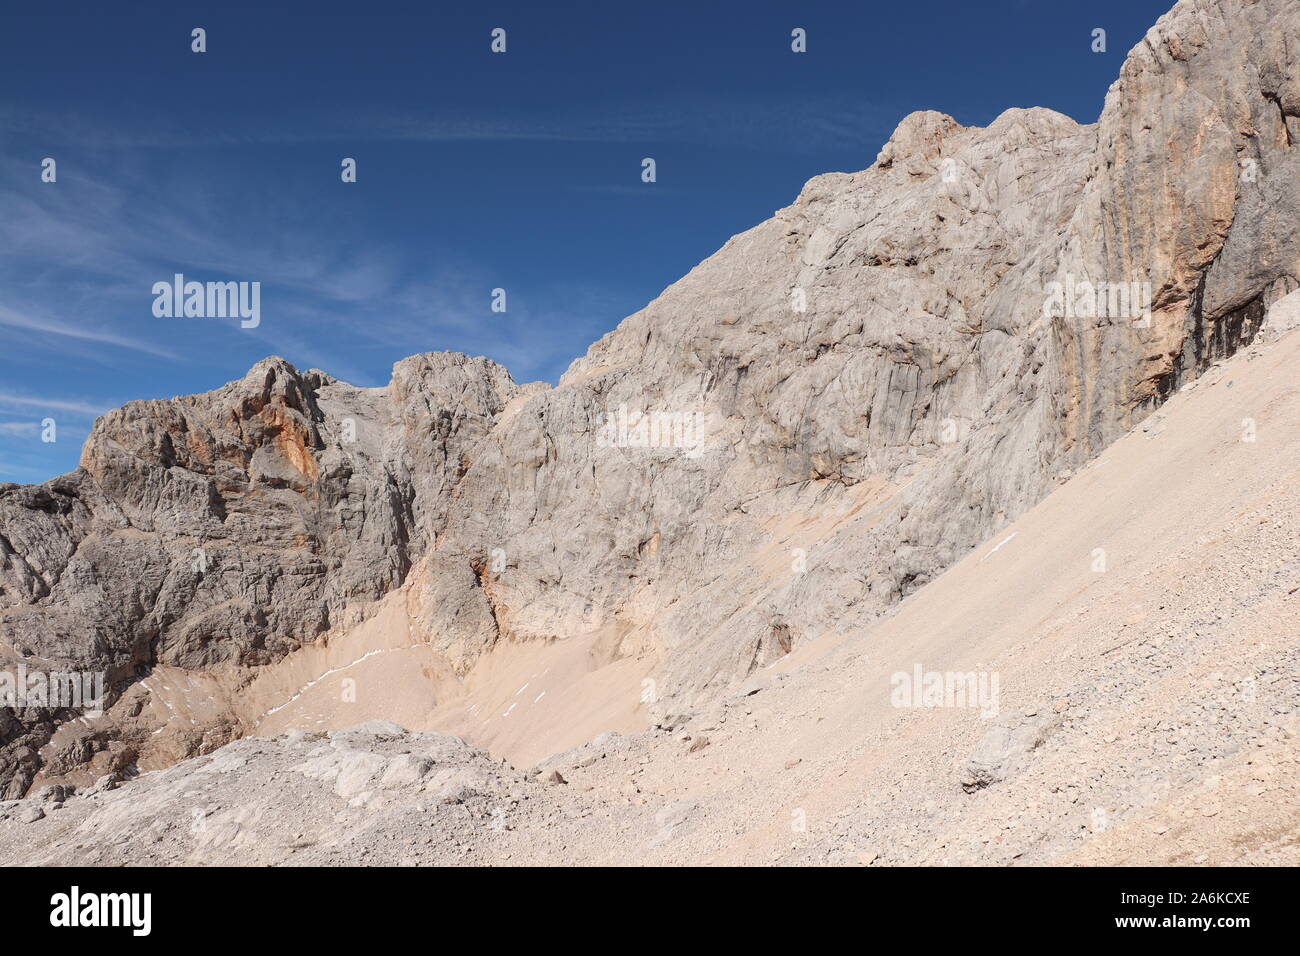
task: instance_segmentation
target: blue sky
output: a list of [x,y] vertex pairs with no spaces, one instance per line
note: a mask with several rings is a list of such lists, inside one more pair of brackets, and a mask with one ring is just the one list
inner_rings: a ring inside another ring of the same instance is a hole
[[[929,107],[982,126],[1011,106],[1046,106],[1094,122],[1124,56],[1173,0],[964,0],[636,3],[223,3],[64,3],[48,6],[6,4],[0,22],[0,481],[37,482],[74,468],[95,415],[126,401],[204,391],[236,378],[269,353],[362,385],[384,385],[394,361],[418,351],[453,349],[495,358],[520,381],[555,378],[590,344],[735,235],[792,201],[806,179],[823,172],[866,168],[904,114]],[[233,320],[154,317],[152,286],[178,272],[193,280],[261,282],[261,325],[250,330]],[[343,156],[358,160],[358,182],[339,180]],[[807,30],[808,53],[791,53],[790,30]],[[488,50],[494,27],[507,29],[507,53]],[[207,30],[207,53],[190,52],[193,27]],[[642,158],[656,159],[657,183],[641,183]],[[507,313],[491,312],[491,289],[507,292]],[[57,183],[40,181],[45,156],[57,161]],[[1095,27],[1107,29],[1108,52],[1090,50]],[[57,422],[57,441],[40,440],[45,418]]]

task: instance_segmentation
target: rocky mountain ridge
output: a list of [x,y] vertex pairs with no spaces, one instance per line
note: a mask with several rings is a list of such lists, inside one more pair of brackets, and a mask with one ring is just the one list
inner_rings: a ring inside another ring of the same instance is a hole
[[[1300,861],[1300,551],[1300,382],[1300,292],[1275,304],[1255,345],[1211,368],[1069,480],[863,633],[813,639],[714,698],[678,728],[592,734],[537,763],[504,762],[446,733],[415,732],[385,719],[318,729],[302,718],[161,769],[105,774],[84,784],[39,786],[24,800],[0,801],[0,865],[508,865],[821,864],[844,865],[1294,865]],[[981,690],[963,701],[898,693],[915,671],[971,677]],[[506,696],[531,722],[540,720],[528,702],[549,677],[513,691],[538,664],[512,676]],[[145,681],[181,692],[183,671]],[[1254,421],[1253,441],[1242,437],[1244,419]],[[390,696],[410,692],[385,682]]]
[[[171,759],[209,751],[250,730],[231,714],[157,734],[120,711],[127,691],[158,666],[251,681],[258,670],[363,623],[386,594],[408,593],[417,635],[460,675],[500,644],[591,639],[594,666],[633,656],[655,663],[645,719],[671,727],[749,675],[815,639],[860,632],[1050,491],[1207,367],[1253,340],[1268,307],[1299,285],[1300,134],[1299,8],[1289,0],[1181,0],[1128,56],[1097,124],[1083,125],[1047,109],[1009,110],[986,128],[965,127],[935,111],[908,115],[867,170],[814,177],[791,206],[734,239],[578,358],[556,387],[517,384],[495,363],[444,352],[402,360],[386,389],[362,389],[268,358],[241,380],[201,396],[131,403],[97,421],[77,472],[37,486],[0,485],[0,663],[37,670],[104,670],[111,690],[108,721],[89,726],[67,707],[0,711],[0,787],[8,798],[70,773],[127,769],[154,751]],[[599,440],[620,409],[690,428],[649,445]]]

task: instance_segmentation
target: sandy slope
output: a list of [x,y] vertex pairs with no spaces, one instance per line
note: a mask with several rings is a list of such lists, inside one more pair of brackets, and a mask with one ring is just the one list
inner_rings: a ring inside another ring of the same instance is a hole
[[[313,732],[347,729],[368,720],[388,720],[410,730],[452,733],[522,767],[585,742],[602,731],[632,732],[647,729],[649,718],[642,686],[657,660],[651,652],[629,653],[626,644],[609,645],[601,631],[553,642],[503,640],[462,675],[416,627],[418,592],[408,585],[384,597],[361,625],[335,632],[271,665],[204,672],[158,665],[104,715],[73,720],[57,731],[47,751],[59,750],[72,735],[89,728],[114,737],[126,727],[128,739],[149,741],[134,765],[145,771],[165,769],[193,751],[209,752],[239,736],[271,737],[293,730]],[[121,743],[80,770],[59,775],[37,774],[33,792],[52,784],[89,785],[112,768]]]
[[[1040,503],[868,631],[804,645],[683,726],[628,735],[611,734],[545,761],[568,782],[544,784],[438,736],[342,734],[241,741],[217,753],[51,809],[32,823],[36,799],[0,805],[0,861],[368,862],[870,863],[1300,863],[1300,332],[1273,344],[1257,345],[1211,371]],[[420,664],[418,648],[395,649],[355,664],[393,692],[375,711],[401,710],[517,754],[542,753],[564,738],[615,727],[638,712],[645,661],[627,657],[603,667],[594,648],[562,643],[508,648],[458,684],[403,684]],[[892,674],[922,670],[983,673],[998,678],[997,717],[966,706],[901,707],[891,704]],[[356,715],[320,706],[337,672],[303,690],[315,675],[367,654],[364,640],[281,680],[279,696],[293,702],[265,720],[264,731],[312,730]],[[208,823],[197,836],[190,820],[198,800]],[[817,540],[807,531],[808,562],[817,561]]]

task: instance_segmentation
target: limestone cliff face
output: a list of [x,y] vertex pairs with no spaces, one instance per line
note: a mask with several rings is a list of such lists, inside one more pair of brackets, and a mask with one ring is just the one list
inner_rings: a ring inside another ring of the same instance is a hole
[[[39,486],[0,485],[0,670],[14,670],[20,661],[30,672],[105,671],[109,688],[117,691],[159,663],[194,670],[255,666],[277,660],[332,629],[359,622],[368,603],[400,585],[445,518],[447,502],[478,442],[517,389],[504,370],[485,360],[444,353],[403,360],[387,389],[357,389],[316,371],[301,373],[279,358],[263,360],[241,380],[204,395],[131,403],[97,420],[78,471]],[[0,712],[0,783],[10,795],[23,791],[41,762],[74,764],[90,759],[108,740],[79,738],[70,754],[37,756],[57,723],[76,713],[52,707]]]
[[[727,683],[810,635],[858,629],[925,582],[1133,425],[1179,384],[1254,335],[1266,306],[1296,286],[1300,257],[1294,227],[1300,194],[1295,110],[1300,74],[1293,48],[1300,8],[1287,0],[1183,2],[1159,22],[1127,60],[1097,125],[1083,126],[1048,110],[1010,110],[985,129],[966,128],[933,111],[907,116],[869,170],[812,179],[794,204],[730,243],[591,348],[560,383],[497,428],[465,478],[439,559],[450,564],[499,546],[509,558],[495,590],[517,636],[547,636],[596,627],[661,649],[660,693],[686,704],[711,683]],[[703,446],[694,457],[679,449],[601,448],[591,440],[605,416],[625,406],[633,412],[699,413]]]
[[1093,450],[1115,438],[1115,428],[1129,422],[1113,409],[1146,410],[1183,380],[1233,350],[1257,331],[1267,306],[1295,288],[1300,244],[1294,225],[1300,206],[1300,153],[1294,148],[1300,128],[1300,71],[1297,67],[1295,29],[1300,10],[1284,0],[1182,2],[1162,18],[1129,56],[1107,96],[1086,186],[1059,254],[1060,270],[1095,279],[1145,275],[1153,284],[1153,318],[1150,328],[1105,322],[1062,324],[1056,332],[1064,371],[1063,393],[1080,403],[1076,434]]
[[[561,639],[597,630],[608,653],[656,653],[658,709],[683,709],[816,634],[859,630],[1043,495],[1207,365],[1251,339],[1268,305],[1298,286],[1300,187],[1300,6],[1292,0],[1182,0],[1128,57],[1097,124],[1084,126],[1046,109],[1009,110],[987,128],[968,128],[937,112],[908,115],[868,170],[815,177],[791,206],[734,239],[576,360],[557,388],[518,386],[494,363],[440,352],[399,362],[387,389],[358,389],[272,358],[222,390],[183,399],[133,403],[99,421],[77,472],[36,487],[0,486],[0,652],[10,661],[106,669],[117,688],[158,662],[193,669],[262,665],[365,615],[368,602],[401,585],[419,592],[423,633],[462,671],[497,640]],[[23,792],[60,713],[0,713],[0,786]]]

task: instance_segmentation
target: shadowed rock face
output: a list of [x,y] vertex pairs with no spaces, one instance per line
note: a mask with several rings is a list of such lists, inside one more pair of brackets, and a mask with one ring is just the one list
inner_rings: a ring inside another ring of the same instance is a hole
[[[398,586],[445,519],[447,501],[477,443],[516,388],[504,370],[484,360],[443,353],[400,362],[388,389],[358,389],[315,371],[302,374],[281,359],[266,359],[239,381],[205,395],[131,403],[97,421],[77,472],[36,487],[0,486],[0,583],[5,609],[0,620],[0,651],[7,669],[22,661],[30,671],[101,670],[116,691],[158,663],[202,671],[225,665],[254,666],[272,662],[328,630],[360,621],[365,604]],[[0,776],[10,794],[22,792],[54,724],[70,714],[47,708],[36,713],[2,710],[6,743]],[[73,765],[88,754],[63,755]]]
[[[607,656],[652,648],[661,660],[660,709],[686,709],[815,635],[859,630],[1031,504],[1213,361],[1251,340],[1267,306],[1297,287],[1300,198],[1300,7],[1291,0],[1182,0],[1128,57],[1097,124],[1084,127],[1047,109],[1009,110],[987,128],[967,128],[934,111],[908,115],[868,170],[814,177],[791,206],[739,236],[590,348],[555,388],[515,385],[499,365],[442,352],[401,361],[387,389],[359,389],[269,358],[238,382],[202,396],[132,403],[98,421],[78,472],[35,487],[0,486],[0,653],[33,669],[104,669],[117,689],[157,662],[195,670],[265,664],[365,615],[368,602],[401,585],[418,594],[424,634],[462,671],[499,638],[548,639],[600,631]],[[0,783],[10,797],[27,789],[53,727],[68,713],[0,711]],[[656,442],[610,437],[609,418],[634,426],[643,414],[665,423]],[[72,766],[106,742],[93,739],[58,759]],[[1123,304],[1107,297],[1121,286],[1137,297]]]

